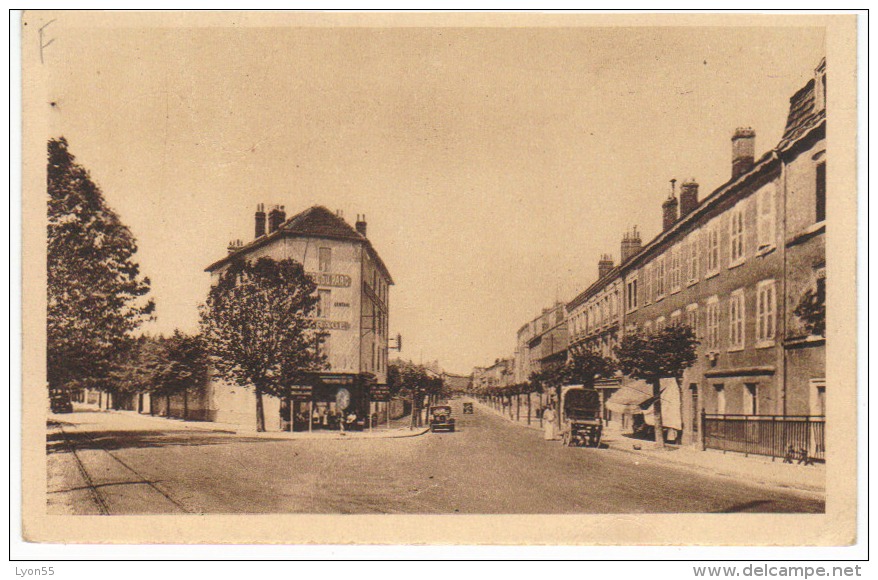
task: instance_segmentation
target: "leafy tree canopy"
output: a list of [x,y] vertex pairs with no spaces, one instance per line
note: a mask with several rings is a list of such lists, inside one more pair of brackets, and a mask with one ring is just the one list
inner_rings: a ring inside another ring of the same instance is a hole
[[677,324],[668,326],[649,334],[638,332],[626,334],[615,351],[618,367],[625,375],[652,383],[656,382],[663,378],[681,378],[684,370],[695,363],[697,342],[693,330],[688,325]]
[[313,316],[318,302],[315,283],[305,272],[301,264],[291,259],[276,261],[266,256],[254,261],[234,260],[209,292],[207,300],[201,309],[201,328],[206,347],[216,371],[223,379],[244,387],[254,387],[257,399],[257,430],[264,430],[264,417],[262,413],[262,394],[286,397],[303,372],[319,370],[325,366],[325,359],[318,344],[320,337],[316,331]]
[[137,247],[134,237],[115,212],[107,206],[100,188],[92,181],[88,171],[76,163],[65,138],[48,141],[47,189],[48,193],[47,268],[47,374],[49,387],[102,387],[108,379],[112,364],[131,339],[130,333],[150,317],[154,309],[153,301],[145,299],[150,287],[149,279],[142,276],[134,257]]

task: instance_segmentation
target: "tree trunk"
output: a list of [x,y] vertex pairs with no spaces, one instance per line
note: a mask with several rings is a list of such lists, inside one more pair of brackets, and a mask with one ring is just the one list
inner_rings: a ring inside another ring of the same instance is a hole
[[662,417],[661,400],[661,395],[660,380],[652,380],[653,394],[655,398],[655,402],[653,406],[654,414],[655,441],[659,448],[665,448]]
[[256,428],[257,432],[265,432],[265,423],[262,388],[256,387],[255,391],[256,401]]
[[516,394],[516,421],[518,422],[520,419],[520,394]]
[[556,429],[559,434],[561,431],[561,419],[562,411],[561,390],[561,386],[557,386],[555,390],[556,390],[556,403],[555,403],[557,407],[555,411],[556,419]]
[[184,400],[183,402],[184,408],[183,413],[183,417],[184,421],[189,419],[188,404],[188,390],[184,390],[183,393]]
[[416,395],[414,390],[412,390],[411,401],[411,420],[410,429],[414,429],[417,425],[416,424],[416,416],[418,412],[416,402]]
[[170,394],[166,394],[165,397],[166,414],[165,414],[167,418],[171,418],[172,417],[171,410],[171,398]]
[[530,425],[531,421],[532,393],[528,392],[530,393],[527,393],[527,424]]

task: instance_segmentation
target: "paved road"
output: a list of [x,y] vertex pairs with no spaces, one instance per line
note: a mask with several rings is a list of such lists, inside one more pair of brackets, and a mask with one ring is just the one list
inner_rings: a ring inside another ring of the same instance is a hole
[[558,442],[544,442],[539,432],[513,424],[477,406],[475,415],[461,415],[461,403],[454,403],[458,432],[397,439],[323,440],[265,440],[236,435],[183,429],[181,424],[117,413],[87,412],[58,416],[64,430],[50,429],[48,440],[49,512],[93,514],[200,513],[660,513],[689,512],[824,512],[824,501],[815,495],[749,484],[643,459],[617,450],[563,448]]

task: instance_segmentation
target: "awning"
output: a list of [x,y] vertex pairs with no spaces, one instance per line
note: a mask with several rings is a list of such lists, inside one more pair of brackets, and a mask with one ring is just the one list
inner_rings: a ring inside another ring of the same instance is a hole
[[[643,414],[645,423],[654,426],[653,405],[655,401],[651,385],[643,381],[627,380],[610,398],[605,405],[609,410],[620,413]],[[674,379],[662,379],[660,383],[662,404],[662,425],[667,428],[682,429],[682,420],[680,412],[680,402],[678,385]]]

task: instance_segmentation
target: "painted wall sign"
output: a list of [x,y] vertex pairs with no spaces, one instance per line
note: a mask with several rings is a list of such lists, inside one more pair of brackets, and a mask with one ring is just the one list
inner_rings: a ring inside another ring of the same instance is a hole
[[333,330],[350,330],[350,323],[345,321],[337,321],[331,320],[315,319],[315,324],[318,329]]
[[318,286],[325,286],[346,288],[351,286],[351,277],[347,275],[322,272],[308,272],[307,274],[313,279]]

